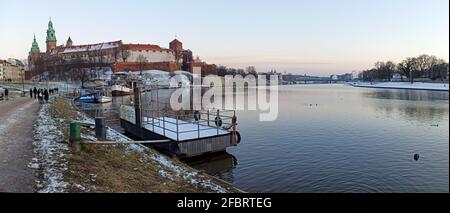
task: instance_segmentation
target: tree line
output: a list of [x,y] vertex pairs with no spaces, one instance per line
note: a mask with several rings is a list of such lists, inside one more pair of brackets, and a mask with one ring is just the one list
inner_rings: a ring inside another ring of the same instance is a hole
[[397,64],[391,61],[381,62],[376,62],[373,68],[367,70],[361,71],[359,75],[359,79],[366,81],[391,81],[395,74],[401,78],[401,81],[409,80],[412,84],[414,81],[414,79],[421,78],[425,78],[433,80],[439,80],[444,81],[448,79],[449,71],[449,63],[442,59],[437,58],[436,56],[423,54],[417,57],[409,57]]

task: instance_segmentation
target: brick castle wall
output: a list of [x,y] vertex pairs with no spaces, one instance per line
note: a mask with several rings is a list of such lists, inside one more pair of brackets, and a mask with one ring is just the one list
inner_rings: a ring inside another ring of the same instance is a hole
[[[153,62],[151,63],[146,63],[142,65],[142,69],[145,70],[160,70],[170,72],[176,71],[181,69],[181,64],[173,62]],[[131,71],[141,71],[141,64],[138,62],[117,62],[119,63],[115,63],[112,67],[113,72]]]

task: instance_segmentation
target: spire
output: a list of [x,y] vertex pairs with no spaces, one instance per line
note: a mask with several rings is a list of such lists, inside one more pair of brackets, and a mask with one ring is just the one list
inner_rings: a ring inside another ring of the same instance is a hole
[[73,43],[71,38],[70,35],[66,43],[67,48],[68,47],[73,45]]
[[56,41],[55,28],[54,30],[53,24],[51,20],[51,17],[48,24],[47,35],[47,41]]
[[32,45],[31,52],[40,52],[40,49],[36,40],[36,36],[34,34],[34,37]]

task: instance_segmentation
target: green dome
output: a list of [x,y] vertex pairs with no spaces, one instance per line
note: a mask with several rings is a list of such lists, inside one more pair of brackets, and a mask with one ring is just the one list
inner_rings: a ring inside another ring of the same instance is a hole
[[51,18],[48,24],[47,35],[47,41],[56,41],[55,29],[53,28],[53,24],[51,20]]
[[36,40],[36,39],[35,35],[33,41],[32,45],[31,52],[40,52],[40,49],[38,44]]

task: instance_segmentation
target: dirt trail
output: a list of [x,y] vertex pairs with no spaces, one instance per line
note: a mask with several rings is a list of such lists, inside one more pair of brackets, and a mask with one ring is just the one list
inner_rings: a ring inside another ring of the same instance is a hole
[[0,192],[35,192],[34,171],[27,166],[29,164],[33,155],[34,127],[33,127],[39,108],[39,104],[36,100],[32,100],[28,98],[18,98],[18,99],[7,101],[0,101]]

